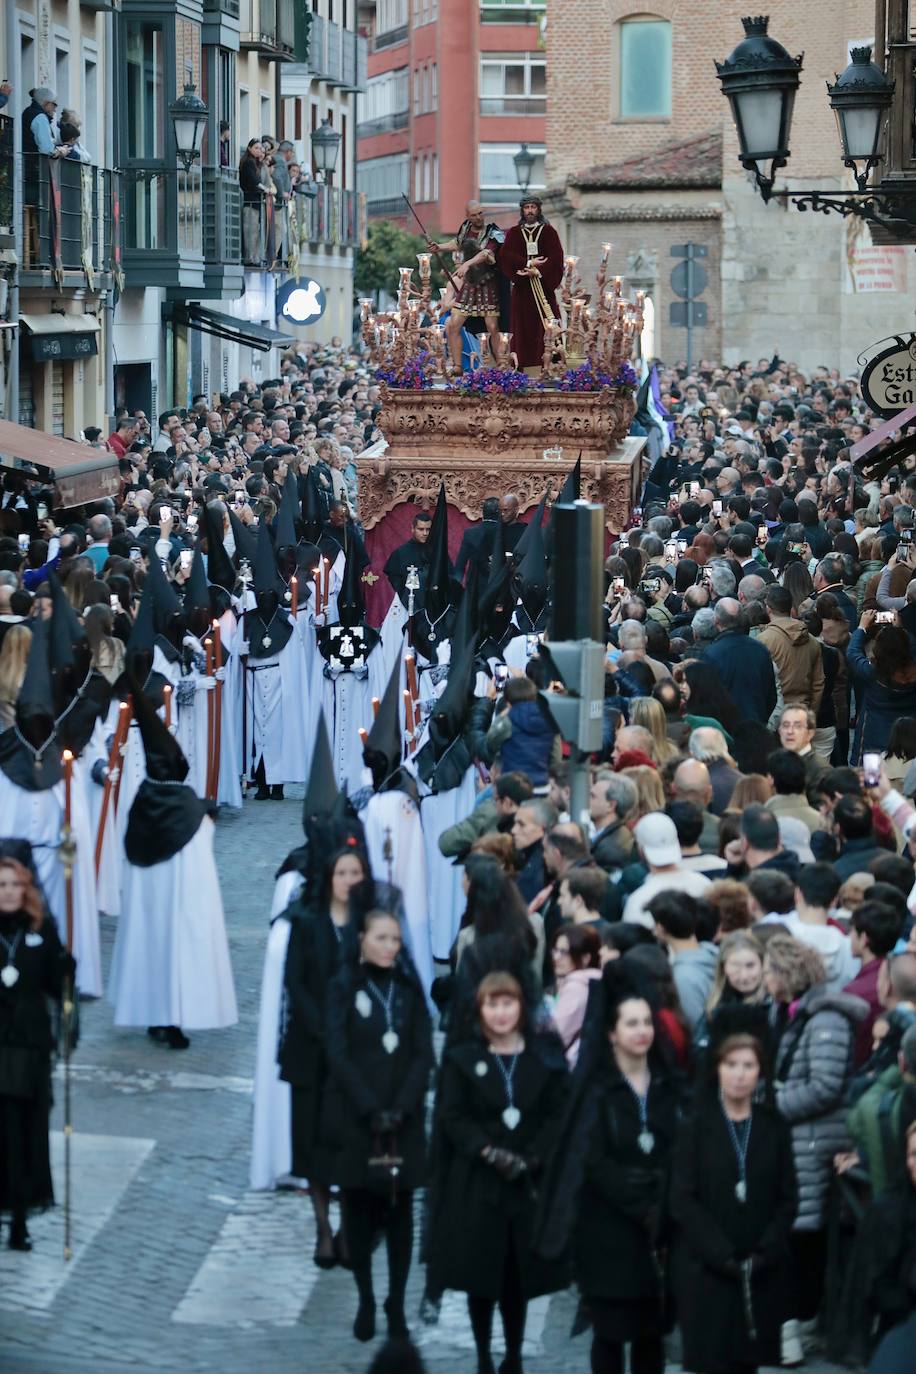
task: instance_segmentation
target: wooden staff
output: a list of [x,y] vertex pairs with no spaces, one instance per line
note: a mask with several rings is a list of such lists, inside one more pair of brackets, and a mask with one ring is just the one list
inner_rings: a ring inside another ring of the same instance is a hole
[[408,730],[412,731],[419,728],[421,717],[421,710],[419,698],[418,683],[416,668],[416,660],[414,654],[406,654],[405,659],[405,665],[409,691],[413,706],[412,717],[412,724],[408,724]]
[[131,708],[129,700],[120,704],[118,719],[109,754],[106,779],[104,785],[95,849],[95,874],[98,879],[108,811],[111,801],[113,785],[119,780],[121,765],[119,761],[130,723]]
[[129,739],[129,729],[132,722],[133,708],[132,698],[128,696],[127,707],[128,714],[119,750],[120,760],[114,782],[114,805],[117,810],[124,771],[124,761]]
[[322,611],[324,612],[327,608],[329,597],[330,564],[327,558],[322,558],[323,575],[322,580],[323,584],[322,591]]
[[[62,1031],[64,1043],[64,1136],[65,1158],[64,1237],[64,1259],[68,1262],[72,1257],[71,1234],[71,1152],[72,1130],[71,1107],[71,1077],[70,1070],[72,1027],[75,995],[72,960],[68,966],[62,989]],[[60,844],[60,856],[64,875],[67,952],[72,956],[74,915],[73,876],[76,851],[72,828],[72,787],[73,753],[66,749],[62,755],[64,767],[64,814]]]
[[[294,574],[290,579],[291,601],[291,612],[293,619],[295,625],[298,612],[298,582],[297,578]],[[218,623],[214,621],[214,629]]]
[[405,729],[407,736],[407,749],[409,753],[413,753],[416,747],[414,713],[414,703],[409,690],[404,688],[403,694],[405,717]]
[[[207,697],[207,759],[205,789],[205,796],[209,799],[212,795],[213,757],[213,742],[215,705],[214,694],[210,690]],[[212,676],[214,667],[213,658],[213,640],[208,636],[204,641],[205,655],[205,670],[207,677]]]
[[[221,758],[222,680],[217,677],[214,690],[215,700],[213,743],[213,761],[212,798],[216,802],[218,792]],[[214,654],[214,671],[222,668],[221,626],[218,619],[212,621]],[[293,614],[296,615],[296,581],[293,577]]]

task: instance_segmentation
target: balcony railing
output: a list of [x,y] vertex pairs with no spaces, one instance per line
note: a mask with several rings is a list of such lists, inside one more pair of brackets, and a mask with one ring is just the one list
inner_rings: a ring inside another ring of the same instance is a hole
[[407,214],[402,194],[395,196],[375,198],[367,201],[367,213],[370,217],[381,218],[396,217]]
[[240,0],[203,0],[203,12],[206,14],[223,14],[233,18],[238,19],[240,15]]
[[480,115],[498,115],[543,116],[546,112],[546,96],[505,96],[497,97],[489,96],[480,98]]
[[262,206],[243,206],[243,251],[245,267],[266,271],[293,271],[296,260],[318,246],[352,247],[360,244],[362,237],[361,202],[358,192],[321,185],[317,187],[315,196],[295,195],[289,203],[265,200]]
[[0,233],[11,233],[13,225],[13,177],[14,167],[13,144],[13,121],[10,117],[0,116]]
[[540,19],[546,12],[546,0],[480,0],[481,18],[483,22],[532,22]]
[[362,138],[406,128],[409,122],[409,111],[407,109],[380,116],[375,119],[360,122],[357,127],[357,137]]
[[120,192],[120,179],[117,173],[68,159],[53,159],[40,154],[26,153],[23,158],[23,271],[82,272],[91,280],[98,273],[120,270],[120,246],[116,206]]
[[373,41],[373,51],[379,51],[406,41],[408,36],[408,26],[404,24],[375,35]]
[[258,0],[256,17],[252,6],[252,31],[241,36],[240,44],[243,49],[253,49],[264,53],[274,60],[293,61],[295,56],[295,23],[294,0]]

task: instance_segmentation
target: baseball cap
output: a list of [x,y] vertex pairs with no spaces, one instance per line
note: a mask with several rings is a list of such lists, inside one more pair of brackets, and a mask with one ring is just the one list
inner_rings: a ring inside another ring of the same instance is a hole
[[634,834],[638,844],[648,862],[657,866],[664,866],[681,862],[682,855],[675,825],[671,818],[662,813],[650,813],[642,818],[635,827]]

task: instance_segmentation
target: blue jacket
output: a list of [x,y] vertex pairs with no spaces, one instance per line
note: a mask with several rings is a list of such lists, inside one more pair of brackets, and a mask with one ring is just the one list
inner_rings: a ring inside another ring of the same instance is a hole
[[523,701],[512,705],[508,712],[496,718],[488,736],[488,744],[498,749],[503,772],[516,771],[524,773],[535,787],[542,786],[548,782],[548,769],[557,730],[540,701]]
[[737,631],[726,631],[718,636],[703,652],[702,661],[711,665],[717,672],[721,682],[739,709],[743,718],[766,724],[776,704],[777,695],[773,661],[767,649],[755,639]]
[[882,752],[886,749],[892,727],[898,717],[916,715],[916,682],[898,685],[882,683],[878,678],[873,665],[865,653],[865,632],[860,628],[855,631],[849,642],[846,655],[856,692],[858,710],[851,763],[859,764],[864,751]]

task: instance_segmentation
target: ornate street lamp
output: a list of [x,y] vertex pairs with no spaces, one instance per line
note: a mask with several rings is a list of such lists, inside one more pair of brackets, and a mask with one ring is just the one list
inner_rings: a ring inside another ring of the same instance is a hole
[[769,15],[742,18],[745,38],[723,63],[715,63],[723,92],[729,101],[739,141],[741,164],[754,175],[764,201],[768,201],[772,192],[776,170],[785,166],[789,155],[789,138],[795,95],[799,85],[803,54],[794,59],[783,46],[767,34]]
[[895,85],[872,60],[872,50],[869,46],[851,49],[852,60],[833,86],[827,85],[829,100],[835,114],[843,148],[844,164],[853,171],[859,189],[865,192],[871,170],[883,157],[882,143],[886,126],[886,117],[893,99]]
[[536,156],[530,152],[527,143],[523,142],[513,159],[518,185],[522,194],[526,193],[530,186]]
[[169,107],[169,113],[174,126],[177,154],[184,170],[188,172],[193,163],[200,157],[203,137],[209,114],[208,107],[195,93],[195,86],[191,81],[185,84],[184,94],[176,99]]
[[316,171],[323,176],[330,176],[335,171],[341,139],[341,134],[332,127],[330,117],[326,117],[318,127],[311,133],[311,145]]

